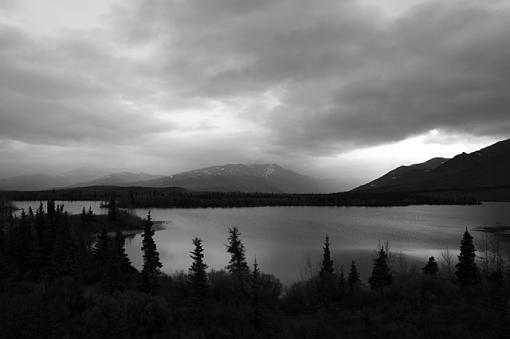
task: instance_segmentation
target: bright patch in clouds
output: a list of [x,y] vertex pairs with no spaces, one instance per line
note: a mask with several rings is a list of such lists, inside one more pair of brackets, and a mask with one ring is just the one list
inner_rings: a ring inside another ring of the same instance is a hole
[[[77,0],[50,0],[46,1],[32,0],[22,0],[8,1],[5,7],[9,12],[3,12],[2,19],[22,25],[29,25],[30,29],[48,31],[64,29],[89,29],[97,27],[101,24],[102,16],[110,12],[110,6],[115,2],[111,0],[89,0],[85,1]],[[3,8],[0,4],[0,10]]]

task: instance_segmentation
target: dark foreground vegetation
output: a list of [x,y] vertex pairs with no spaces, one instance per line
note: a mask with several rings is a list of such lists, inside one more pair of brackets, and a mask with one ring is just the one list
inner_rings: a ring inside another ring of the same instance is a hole
[[455,194],[446,192],[436,193],[378,193],[350,192],[326,194],[292,194],[270,193],[222,192],[205,192],[191,191],[176,187],[162,188],[105,186],[94,186],[90,187],[39,191],[7,191],[2,194],[7,198],[14,201],[33,201],[50,200],[73,201],[95,201],[102,200],[106,201],[113,197],[118,201],[119,207],[165,207],[192,208],[215,207],[246,207],[269,206],[402,206],[422,204],[453,204],[460,205],[479,204],[477,200],[463,194]]
[[[52,202],[32,213],[23,211],[16,217],[12,217],[12,206],[3,200],[0,205],[0,337],[6,338],[419,338],[509,338],[508,313],[509,275],[502,257],[497,251],[477,266],[473,239],[466,229],[462,239],[458,261],[446,256],[441,266],[432,256],[422,267],[407,267],[404,261],[394,257],[386,246],[381,246],[375,255],[372,273],[367,282],[361,281],[355,261],[346,269],[336,267],[330,253],[331,241],[326,235],[320,271],[286,288],[274,276],[263,273],[256,263],[248,265],[241,236],[237,228],[229,228],[226,250],[231,258],[223,271],[209,271],[207,265],[207,252],[199,238],[190,239],[190,270],[169,276],[161,273],[161,264],[153,235],[152,221],[149,213],[143,224],[143,268],[141,272],[133,268],[124,250],[124,237],[122,233],[122,216],[111,202],[107,216],[98,216],[85,210],[82,215],[70,216]],[[92,240],[86,228],[98,218],[104,219],[103,227]]]

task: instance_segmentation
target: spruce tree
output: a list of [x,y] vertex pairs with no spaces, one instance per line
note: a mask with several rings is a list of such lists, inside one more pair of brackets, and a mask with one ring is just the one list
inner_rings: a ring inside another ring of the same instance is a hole
[[229,236],[228,239],[227,251],[231,256],[227,269],[234,277],[245,279],[249,274],[249,267],[246,261],[244,244],[242,242],[240,238],[240,233],[236,226],[228,229]]
[[47,213],[50,218],[53,218],[56,212],[55,207],[55,201],[50,199],[50,200],[47,201]]
[[251,289],[250,298],[250,314],[249,312],[251,323],[257,328],[261,328],[262,326],[261,298],[262,281],[256,258],[254,259],[253,270],[251,275],[250,284]]
[[352,261],[350,271],[348,275],[348,282],[349,288],[351,292],[357,288],[358,288],[361,283],[360,276],[356,266],[355,261]]
[[79,261],[77,257],[76,248],[72,238],[68,223],[67,212],[65,214],[65,220],[64,224],[60,225],[57,231],[56,239],[54,249],[52,256],[52,273],[55,277],[70,276],[78,279],[81,275]]
[[476,256],[475,252],[476,252],[473,242],[473,237],[471,236],[466,227],[463,237],[461,241],[460,249],[460,253],[458,257],[459,261],[456,266],[457,269],[455,273],[457,278],[457,282],[462,286],[468,286],[478,284],[481,280],[480,273],[475,261]]
[[106,262],[108,251],[109,243],[109,239],[108,232],[106,226],[103,226],[103,230],[97,235],[97,239],[92,250],[92,254],[93,258],[99,265],[103,266]]
[[80,217],[80,219],[84,222],[88,221],[87,220],[87,216],[86,212],[85,207],[83,207]]
[[114,223],[117,219],[117,211],[116,202],[112,195],[109,202],[108,205],[108,207],[107,218],[110,223]]
[[320,271],[321,275],[326,274],[332,274],[334,270],[333,265],[333,261],[331,258],[331,256],[329,247],[330,245],[329,241],[329,237],[330,236],[326,235],[325,241],[323,249],[323,257],[321,269]]
[[125,278],[126,273],[132,268],[131,263],[125,251],[125,239],[121,232],[118,230],[109,245],[104,270],[104,274],[103,287],[112,293],[115,290],[122,290],[124,286]]
[[147,292],[154,292],[155,283],[158,276],[159,276],[162,265],[159,259],[159,254],[157,250],[156,245],[153,238],[154,234],[154,230],[152,228],[152,221],[150,211],[145,222],[142,244],[143,257],[142,280],[142,289]]
[[424,266],[422,270],[423,270],[424,274],[434,276],[439,270],[437,262],[433,256],[431,256],[428,261],[426,265]]
[[343,266],[340,267],[339,284],[339,294],[340,296],[344,296],[346,291],[346,281],[345,274]]
[[118,256],[119,264],[122,271],[125,272],[131,269],[132,267],[131,262],[125,250],[125,238],[121,231],[117,230],[114,239],[113,243],[113,247]]
[[27,267],[28,259],[30,255],[30,249],[32,240],[31,237],[30,226],[27,220],[27,216],[23,208],[20,217],[15,219],[18,221],[18,225],[12,229],[10,236],[11,254],[13,258],[19,266],[20,270],[24,271]]
[[43,241],[43,236],[45,229],[45,218],[43,206],[42,202],[41,202],[36,212],[36,230],[37,242],[39,247],[42,247]]
[[42,250],[43,256],[46,263],[51,264],[51,257],[54,249],[57,231],[57,226],[62,222],[60,210],[55,208],[54,202],[50,199],[47,203],[47,210],[48,212],[45,217],[43,212],[42,217],[44,220],[40,242],[40,246]]
[[207,266],[204,261],[204,251],[201,239],[196,237],[192,240],[194,248],[190,255],[193,261],[191,266],[189,269],[189,278],[191,290],[191,299],[195,320],[199,322],[203,320],[205,308],[208,296],[208,291],[207,274],[206,272]]
[[388,265],[388,258],[387,254],[382,246],[381,247],[377,257],[374,261],[374,265],[371,277],[369,279],[369,283],[372,289],[378,289],[392,284],[393,278]]

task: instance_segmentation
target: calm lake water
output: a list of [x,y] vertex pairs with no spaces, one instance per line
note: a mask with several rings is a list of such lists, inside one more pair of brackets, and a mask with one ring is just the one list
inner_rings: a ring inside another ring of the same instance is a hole
[[[307,276],[319,266],[325,234],[329,234],[332,252],[336,264],[348,268],[352,259],[357,261],[363,279],[367,278],[378,243],[388,241],[392,252],[404,254],[408,261],[423,265],[428,256],[433,255],[440,259],[442,251],[449,248],[452,254],[456,254],[464,230],[467,226],[481,250],[485,239],[484,233],[473,231],[474,227],[499,225],[510,226],[510,203],[486,203],[476,206],[422,206],[370,208],[360,207],[271,207],[249,208],[187,209],[151,209],[153,220],[163,221],[163,229],[156,232],[155,237],[165,273],[187,270],[191,262],[189,253],[192,249],[191,239],[196,236],[203,239],[207,264],[213,269],[223,269],[229,260],[226,252],[227,228],[237,226],[241,232],[250,263],[256,257],[261,269],[265,272],[274,274],[286,284]],[[137,235],[127,241],[126,247],[133,264],[141,268],[141,236]],[[106,213],[99,206],[99,202],[64,202],[66,210],[72,213],[80,213],[83,207],[91,206],[96,213]],[[19,208],[37,208],[39,202],[16,202]],[[144,209],[133,209],[134,214],[145,217],[148,211]],[[510,248],[507,244],[502,244],[502,248]]]

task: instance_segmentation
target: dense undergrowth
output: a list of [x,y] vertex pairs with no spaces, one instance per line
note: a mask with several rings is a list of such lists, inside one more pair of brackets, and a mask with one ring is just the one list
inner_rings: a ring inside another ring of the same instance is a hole
[[[62,208],[51,203],[37,211],[24,211],[13,218],[10,203],[0,202],[0,332],[2,338],[415,338],[508,338],[508,281],[501,256],[480,271],[475,261],[472,239],[466,230],[462,242],[458,265],[447,270],[439,267],[433,258],[421,267],[397,264],[387,249],[382,246],[374,260],[373,272],[369,281],[360,281],[354,261],[349,271],[337,270],[329,253],[329,239],[324,243],[322,268],[308,279],[284,287],[276,277],[262,272],[257,265],[249,266],[244,255],[244,246],[237,228],[229,229],[227,243],[230,260],[221,271],[207,270],[207,249],[202,248],[200,239],[194,239],[193,263],[189,271],[167,275],[160,272],[159,256],[152,238],[154,233],[149,215],[143,224],[115,209],[115,202],[111,203],[108,215],[100,216],[85,211],[82,215],[68,216]],[[141,273],[132,267],[124,252],[123,224],[144,229],[143,240],[144,266]]]

